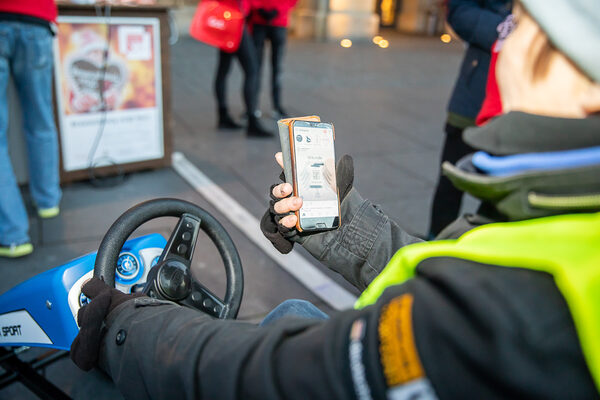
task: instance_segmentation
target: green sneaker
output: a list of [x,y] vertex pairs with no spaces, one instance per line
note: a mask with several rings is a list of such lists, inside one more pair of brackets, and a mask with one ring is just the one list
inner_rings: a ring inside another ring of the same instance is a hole
[[30,243],[22,243],[24,244],[6,246],[0,245],[0,257],[4,257],[13,258],[21,257],[33,253],[33,245]]
[[48,208],[39,208],[38,210],[38,216],[44,219],[53,218],[59,215],[61,209],[57,206],[54,207]]

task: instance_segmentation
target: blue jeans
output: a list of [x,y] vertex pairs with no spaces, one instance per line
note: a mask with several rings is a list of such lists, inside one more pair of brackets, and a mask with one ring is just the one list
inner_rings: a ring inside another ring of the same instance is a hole
[[52,90],[53,50],[52,36],[46,27],[30,24],[10,21],[0,23],[0,244],[7,245],[29,242],[27,213],[14,175],[7,148],[8,109],[7,86],[11,72],[17,89],[23,113],[24,129],[27,144],[30,192],[37,208],[50,208],[58,205],[61,197],[59,182],[58,149],[57,136],[53,113]]
[[303,300],[291,299],[285,301],[273,309],[263,320],[259,325],[263,326],[271,324],[284,317],[290,316],[302,318],[322,320],[329,319],[329,316],[320,310],[310,302]]

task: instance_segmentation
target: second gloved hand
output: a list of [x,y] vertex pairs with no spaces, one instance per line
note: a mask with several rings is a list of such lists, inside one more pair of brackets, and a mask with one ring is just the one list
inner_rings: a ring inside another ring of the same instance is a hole
[[[270,195],[271,199],[269,208],[262,217],[260,225],[262,231],[264,235],[280,253],[287,254],[292,250],[295,239],[299,236],[295,228],[297,217],[293,212],[300,209],[302,205],[302,198],[291,196],[293,189],[290,183],[273,184],[270,189]],[[353,158],[348,155],[344,155],[339,161],[336,168],[336,178],[341,204],[352,187],[354,178]],[[276,153],[276,159],[280,166],[283,167],[281,153]]]
[[137,294],[129,295],[109,286],[101,279],[94,277],[82,286],[82,292],[92,301],[80,309],[77,316],[77,321],[80,328],[79,333],[71,345],[71,351],[70,356],[74,363],[81,369],[85,371],[92,369],[96,365],[98,361],[101,342],[105,333],[103,325],[105,319],[111,311],[121,304],[129,300],[142,296],[142,294]]

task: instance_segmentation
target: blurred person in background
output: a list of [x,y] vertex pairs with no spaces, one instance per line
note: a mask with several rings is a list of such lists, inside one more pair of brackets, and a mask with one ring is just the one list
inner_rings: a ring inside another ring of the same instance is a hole
[[285,55],[287,34],[287,28],[289,21],[289,13],[296,4],[298,0],[252,0],[252,12],[251,16],[252,26],[252,35],[257,51],[259,69],[257,83],[257,87],[260,93],[265,41],[269,40],[271,49],[271,85],[272,103],[275,119],[281,119],[289,116],[282,106],[281,101],[281,89],[282,84],[281,80],[283,60]]
[[27,144],[30,192],[40,218],[51,218],[59,215],[59,202],[61,198],[61,190],[59,184],[59,163],[57,135],[54,119],[52,98],[53,40],[57,11],[54,0],[0,0],[0,256],[9,257],[25,256],[34,250],[28,233],[29,227],[27,212],[14,175],[8,152],[7,138],[8,120],[8,107],[7,88],[10,76],[12,76],[20,100],[23,117],[23,128]]
[[[268,137],[273,136],[273,132],[267,129],[261,124],[257,111],[258,89],[258,62],[255,47],[247,25],[244,28],[243,35],[238,50],[234,53],[229,53],[219,49],[219,58],[217,66],[214,84],[215,94],[218,106],[218,128],[224,130],[231,130],[240,129],[243,127],[233,120],[228,108],[226,98],[226,85],[227,77],[231,69],[232,60],[237,57],[244,74],[243,91],[243,99],[246,107],[247,123],[246,131],[248,136],[261,137]],[[251,10],[250,0],[220,0],[220,1],[239,9],[247,18]]]
[[[462,133],[465,128],[475,125],[475,121],[484,99],[492,46],[498,37],[498,26],[511,12],[512,0],[447,0],[447,21],[452,28],[468,46],[461,65],[459,74],[448,105],[448,111],[442,148],[441,161],[454,163],[474,149],[462,140]],[[463,193],[455,188],[449,180],[441,174],[441,170],[432,203],[429,234],[429,238],[435,237],[441,230],[458,217]]]

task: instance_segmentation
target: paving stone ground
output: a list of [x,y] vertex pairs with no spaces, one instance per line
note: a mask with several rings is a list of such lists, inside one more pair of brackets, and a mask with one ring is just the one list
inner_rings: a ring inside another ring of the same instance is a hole
[[[284,106],[295,115],[319,114],[323,120],[334,123],[336,130],[336,150],[338,154],[351,154],[355,161],[355,185],[364,196],[380,204],[386,212],[411,232],[424,235],[428,226],[428,212],[437,174],[445,107],[461,57],[462,47],[458,44],[445,45],[436,39],[407,36],[383,32],[390,42],[389,49],[382,49],[368,42],[356,43],[348,50],[333,42],[319,43],[290,39],[284,73]],[[31,232],[36,250],[33,255],[17,260],[0,259],[0,293],[41,272],[87,252],[96,250],[106,230],[121,213],[138,202],[157,197],[176,197],[195,202],[215,215],[229,231],[238,247],[245,269],[246,287],[240,318],[257,322],[274,306],[291,296],[312,301],[328,312],[332,311],[266,256],[171,169],[167,169],[131,174],[123,184],[115,188],[99,189],[83,182],[65,186],[61,214],[57,219],[41,221],[31,214]],[[243,132],[221,132],[216,129],[215,105],[212,93],[212,80],[217,55],[216,50],[183,36],[171,49],[174,146],[255,216],[260,219],[268,200],[267,189],[279,174],[272,155],[279,149],[278,139],[248,139]],[[47,376],[70,395],[79,399],[119,398],[113,387],[97,373],[87,374],[79,370],[66,358],[45,369]],[[222,293],[225,282],[217,252],[205,239],[197,249],[193,267],[194,274],[217,293]],[[237,64],[232,70],[228,86],[232,114],[237,117],[244,111],[240,98],[241,72]],[[261,106],[267,126],[275,130],[275,121],[270,118],[269,81],[267,67],[264,72]],[[33,395],[19,383],[0,391],[0,399],[35,399]],[[175,220],[164,219],[142,226],[139,233],[159,232],[167,237]],[[328,273],[335,279],[342,282],[334,273]]]

